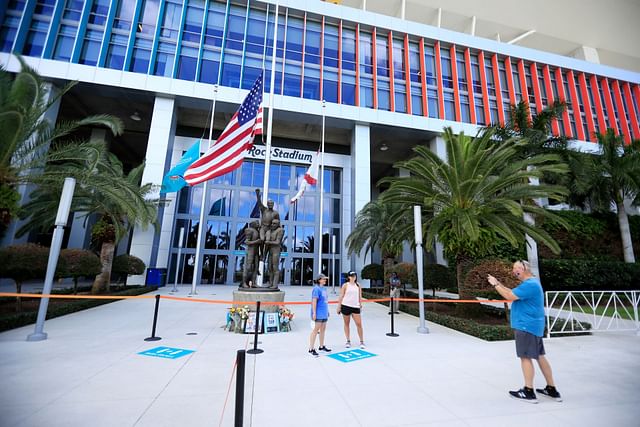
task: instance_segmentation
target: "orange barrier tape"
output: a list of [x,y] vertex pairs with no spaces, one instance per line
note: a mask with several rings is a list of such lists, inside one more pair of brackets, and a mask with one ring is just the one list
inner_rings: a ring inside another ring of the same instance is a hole
[[[79,295],[45,294],[7,293],[0,293],[0,297],[15,297],[38,298],[69,299],[153,299],[156,295],[121,296],[113,295]],[[432,299],[406,298],[394,298],[394,301],[403,302],[414,302],[443,303],[508,303],[508,300],[470,300],[448,299]],[[222,300],[214,300],[198,298],[181,297],[161,295],[160,299],[218,304],[245,305],[254,305],[258,302],[244,301]],[[286,301],[284,302],[261,302],[261,305],[311,305],[309,301]],[[365,303],[374,302],[389,302],[391,298],[377,298],[364,300]],[[328,301],[329,304],[338,304],[337,300]]]

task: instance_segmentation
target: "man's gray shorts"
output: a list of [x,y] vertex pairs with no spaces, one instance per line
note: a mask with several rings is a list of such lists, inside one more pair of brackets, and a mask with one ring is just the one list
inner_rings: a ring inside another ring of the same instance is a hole
[[521,330],[514,330],[515,341],[516,345],[516,353],[519,358],[538,359],[539,355],[545,355],[545,351],[542,338]]

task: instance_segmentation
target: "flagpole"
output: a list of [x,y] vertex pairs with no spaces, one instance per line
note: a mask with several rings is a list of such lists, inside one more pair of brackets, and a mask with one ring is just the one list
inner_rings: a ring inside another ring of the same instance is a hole
[[265,170],[262,197],[262,203],[266,205],[268,197],[268,189],[271,151],[272,131],[273,121],[274,99],[275,75],[277,40],[278,26],[279,10],[279,5],[277,2],[276,4],[274,26],[274,33],[272,51],[272,59],[270,77],[269,111],[268,117],[266,145],[265,162]]
[[[207,200],[208,180],[204,182],[202,189],[201,209],[200,211],[198,232],[196,246],[196,255],[194,265],[194,271],[191,291],[189,295],[197,295],[196,289],[197,285],[201,280],[202,272],[202,263],[203,255],[202,253],[203,239],[205,235],[204,230],[206,226],[205,220],[207,209]],[[212,136],[213,130],[215,109],[218,89],[217,83],[214,87],[214,94],[212,104],[211,116],[209,132],[208,149],[212,147]]]
[[324,170],[324,162],[325,140],[325,114],[326,102],[323,98],[322,103],[322,131],[321,142],[320,165],[320,202],[319,225],[319,246],[318,267],[317,269],[318,275],[322,273],[322,260],[323,238],[323,204]]
[[[262,195],[262,204],[266,206],[268,198],[270,163],[272,134],[274,101],[275,74],[277,47],[278,19],[279,17],[279,4],[276,3],[274,26],[274,33],[272,49],[272,59],[270,77],[269,109],[268,116],[267,132],[265,156],[265,170]],[[262,286],[264,275],[264,260],[260,259],[258,268],[259,273],[256,279],[258,288]]]

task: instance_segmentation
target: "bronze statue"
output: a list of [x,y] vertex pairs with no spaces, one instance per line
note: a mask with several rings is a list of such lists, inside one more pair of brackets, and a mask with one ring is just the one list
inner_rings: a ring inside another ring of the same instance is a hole
[[261,212],[260,229],[260,237],[263,242],[266,240],[266,233],[270,230],[272,221],[276,219],[279,221],[280,219],[279,213],[273,209],[274,205],[274,200],[267,200],[267,206],[265,207],[261,200],[261,194],[260,189],[255,189],[256,194],[257,202],[259,208]]
[[264,243],[265,247],[269,254],[269,274],[270,288],[277,288],[279,283],[280,276],[279,263],[281,251],[281,246],[284,234],[284,229],[280,225],[280,219],[273,219],[271,222],[271,228],[267,231]]
[[244,232],[245,235],[246,251],[242,282],[240,287],[245,288],[251,287],[256,284],[256,279],[258,274],[259,262],[261,255],[262,240],[260,239],[259,226],[259,221],[256,220],[251,222]]

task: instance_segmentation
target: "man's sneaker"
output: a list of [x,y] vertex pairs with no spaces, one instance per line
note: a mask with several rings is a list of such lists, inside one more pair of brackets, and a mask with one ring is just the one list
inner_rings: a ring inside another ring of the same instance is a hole
[[318,350],[320,351],[331,352],[332,350],[323,345],[324,346],[320,346]]
[[509,395],[513,398],[524,402],[537,404],[538,402],[537,398],[533,390],[529,391],[522,388],[522,389],[515,391],[509,391]]
[[360,349],[365,349],[366,347],[364,342],[360,342]]
[[345,348],[350,348],[351,346],[351,342],[349,341],[348,340],[345,344]]
[[315,349],[312,349],[308,351],[309,354],[315,357],[319,357],[319,355]]
[[536,389],[536,393],[537,392],[554,400],[558,402],[562,402],[562,398],[560,394],[554,386],[551,386],[547,385],[546,387],[541,389],[541,388]]

